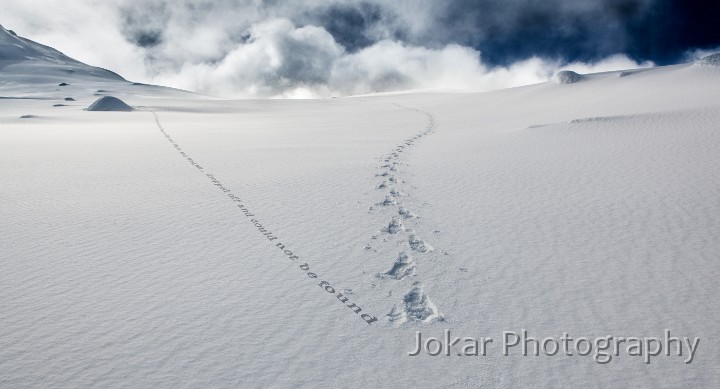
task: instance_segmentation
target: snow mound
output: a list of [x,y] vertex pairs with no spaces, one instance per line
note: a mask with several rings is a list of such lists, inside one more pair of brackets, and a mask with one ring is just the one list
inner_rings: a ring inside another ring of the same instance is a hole
[[716,53],[708,56],[706,56],[698,60],[696,63],[701,66],[712,67],[720,67],[720,53]]
[[115,97],[109,96],[104,96],[96,101],[87,108],[87,111],[133,111],[133,108],[121,100]]
[[552,81],[556,84],[572,84],[577,82],[581,80],[582,76],[576,72],[568,70],[564,70],[559,72],[553,76]]

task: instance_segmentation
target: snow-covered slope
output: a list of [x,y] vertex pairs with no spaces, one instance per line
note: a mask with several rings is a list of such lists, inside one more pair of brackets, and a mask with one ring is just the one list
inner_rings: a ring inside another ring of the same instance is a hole
[[[416,93],[323,100],[216,100],[125,83],[81,80],[73,102],[43,84],[9,84],[0,72],[0,232],[0,387],[494,387],[720,387],[719,355],[720,201],[720,69],[712,65],[686,64],[668,67],[586,75],[569,84],[548,83],[487,93]],[[522,356],[518,347],[502,355],[503,331],[523,331],[534,337],[664,337],[666,328],[674,336],[701,339],[690,365],[688,355],[654,356],[649,363],[622,350],[609,364],[599,364],[589,355]],[[411,355],[417,332],[443,338],[446,329],[454,336],[493,338],[484,357]],[[132,112],[84,112],[98,94],[112,93],[137,109]]]
[[86,105],[98,98],[110,93],[151,97],[166,96],[191,95],[191,93],[175,89],[129,82],[119,75],[109,70],[88,65],[69,57],[55,49],[22,37],[0,26],[0,89],[3,98],[29,98],[59,100],[70,98],[79,101]]
[[69,76],[75,77],[92,77],[98,81],[102,80],[125,81],[122,77],[108,70],[90,66],[73,59],[54,49],[25,38],[20,37],[0,25],[0,70],[3,76],[3,81],[7,81],[8,77],[13,77],[16,82],[29,83],[52,82],[57,81],[61,82]]

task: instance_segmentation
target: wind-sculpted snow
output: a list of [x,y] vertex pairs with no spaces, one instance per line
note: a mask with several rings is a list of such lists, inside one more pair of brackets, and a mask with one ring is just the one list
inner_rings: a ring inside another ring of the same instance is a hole
[[623,117],[619,116],[605,116],[603,117],[594,117],[575,119],[573,119],[568,123],[573,124],[587,123],[598,122],[606,122],[615,121],[623,119]]
[[331,295],[336,295],[338,301],[346,306],[368,324],[372,324],[378,320],[375,316],[371,315],[364,311],[357,303],[350,301],[350,298],[340,293],[336,293],[335,289],[330,282],[324,280],[316,273],[314,269],[311,270],[309,263],[299,256],[291,251],[289,247],[280,240],[278,236],[270,231],[258,220],[259,216],[256,216],[247,206],[239,196],[235,194],[213,175],[207,172],[204,167],[191,157],[182,148],[168,133],[163,126],[157,113],[152,112],[157,126],[160,131],[167,140],[188,163],[203,173],[210,181],[215,186],[223,192],[237,207],[246,219],[255,226],[262,236],[281,252],[288,260],[293,261],[297,264],[299,263],[298,268],[313,282],[320,282],[316,284]]
[[[684,64],[644,70],[583,75],[583,81],[568,87],[544,84],[480,94],[420,92],[319,100],[220,100],[152,87],[72,76],[47,78],[42,84],[0,82],[0,232],[0,388],[236,387],[479,387],[496,385],[518,387],[718,387],[720,355],[712,341],[719,338],[720,258],[720,168],[720,75],[714,67]],[[667,328],[674,335],[700,338],[692,363],[662,351],[650,361],[627,354],[624,344],[608,364],[597,363],[592,356],[535,353],[532,340],[525,356],[521,344],[502,355],[503,331],[526,331],[541,342],[546,338],[663,337]],[[463,341],[436,355],[408,356],[420,331],[424,340],[460,337],[493,337],[486,356],[459,356]],[[96,113],[82,110],[98,98],[95,94],[114,95],[137,109],[136,113]]]

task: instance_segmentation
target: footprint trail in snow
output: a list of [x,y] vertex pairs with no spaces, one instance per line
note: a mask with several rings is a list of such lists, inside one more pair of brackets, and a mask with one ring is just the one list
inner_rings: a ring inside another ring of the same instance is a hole
[[[430,322],[436,320],[442,320],[442,316],[424,290],[422,283],[416,280],[420,277],[418,270],[418,263],[410,253],[415,253],[421,262],[423,257],[434,251],[433,247],[419,236],[407,223],[412,222],[412,227],[417,228],[422,226],[422,220],[419,215],[406,207],[402,202],[403,198],[412,194],[406,191],[406,183],[403,179],[403,171],[407,164],[403,162],[403,157],[418,142],[435,131],[436,126],[434,117],[429,113],[410,107],[394,104],[397,107],[424,115],[428,119],[424,130],[413,136],[404,140],[387,154],[380,158],[379,172],[374,175],[379,181],[375,188],[384,194],[371,210],[376,209],[383,213],[388,214],[389,222],[379,230],[386,237],[400,237],[403,241],[404,249],[400,251],[389,270],[382,273],[377,273],[377,277],[395,282],[400,282],[408,278],[414,278],[415,280],[410,289],[394,307],[387,316],[390,323],[397,324],[408,322]],[[389,239],[383,238],[380,244],[387,243]],[[364,249],[369,250],[373,248],[369,243]],[[379,235],[373,235],[373,239],[377,239]]]

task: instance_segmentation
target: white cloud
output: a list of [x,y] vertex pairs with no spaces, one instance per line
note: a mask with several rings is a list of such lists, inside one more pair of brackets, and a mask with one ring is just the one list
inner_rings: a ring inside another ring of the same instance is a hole
[[561,70],[572,70],[581,74],[605,72],[619,70],[625,70],[643,67],[651,67],[655,65],[651,62],[647,61],[642,63],[638,63],[630,59],[625,55],[617,54],[606,58],[598,62],[590,64],[577,62],[571,63],[561,67]]
[[[444,88],[483,91],[547,81],[557,70],[567,68],[583,73],[624,69],[653,65],[649,63],[639,64],[622,55],[615,55],[593,64],[573,63],[565,66],[557,61],[532,58],[503,67],[490,67],[483,63],[481,53],[471,48],[453,44],[431,48],[413,45],[385,38],[355,52],[349,52],[324,28],[312,25],[298,25],[286,18],[271,16],[275,13],[291,13],[297,11],[282,9],[265,9],[251,1],[221,2],[215,7],[201,8],[204,16],[199,17],[180,7],[165,7],[164,0],[146,0],[157,7],[153,14],[132,15],[134,0],[79,0],[71,2],[55,0],[7,0],[0,8],[5,27],[15,29],[19,34],[52,46],[81,61],[113,70],[131,80],[166,85],[213,95],[232,97],[319,97],[412,89]],[[130,42],[127,34],[128,18],[137,18],[132,22],[149,31],[161,31],[157,45],[144,49]],[[248,12],[236,20],[223,11],[242,2],[247,3]],[[420,21],[408,17],[409,23],[417,29]],[[36,12],[40,3],[44,12]]]
[[178,71],[168,71],[156,77],[153,81],[214,95],[238,97],[321,97],[414,89],[432,89],[436,88],[481,91],[531,84],[547,81],[560,68],[570,68],[581,73],[587,73],[650,66],[650,63],[639,64],[622,55],[613,56],[594,64],[574,63],[563,67],[559,62],[533,58],[515,63],[507,67],[488,68],[481,60],[481,53],[473,49],[457,45],[449,45],[441,49],[431,49],[409,45],[389,40],[383,40],[355,53],[348,53],[322,28],[312,26],[296,27],[286,19],[276,19],[251,26],[251,40],[236,47],[219,63],[206,63],[186,64]]

